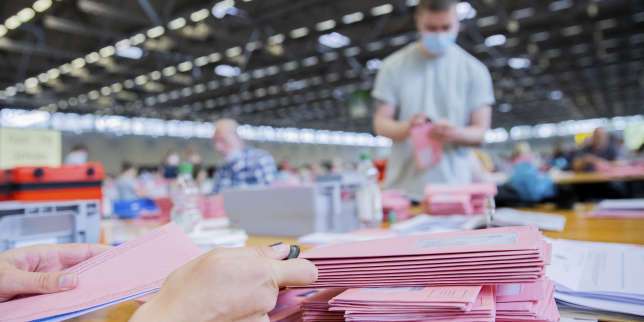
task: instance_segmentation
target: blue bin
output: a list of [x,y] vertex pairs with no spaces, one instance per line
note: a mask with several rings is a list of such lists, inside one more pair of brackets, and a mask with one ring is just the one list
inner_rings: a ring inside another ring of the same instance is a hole
[[159,209],[153,199],[138,199],[136,200],[121,200],[113,202],[113,212],[118,218],[123,219],[134,219],[139,217],[142,213],[147,212],[158,212]]

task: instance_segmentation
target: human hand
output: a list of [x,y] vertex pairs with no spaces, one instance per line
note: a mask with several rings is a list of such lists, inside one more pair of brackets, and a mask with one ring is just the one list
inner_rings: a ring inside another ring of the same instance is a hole
[[18,295],[53,293],[72,289],[77,286],[78,278],[75,273],[63,273],[62,271],[94,256],[110,248],[102,245],[78,244],[66,244],[64,245],[42,245],[19,248],[0,253],[0,302],[7,301]]
[[317,278],[317,270],[311,262],[303,259],[292,259],[284,261],[289,252],[289,245],[280,244],[273,247],[252,248],[218,249],[202,255],[171,274],[164,284],[159,294],[139,309],[129,322],[171,322],[250,321],[270,321],[267,315],[275,306],[280,286],[305,286],[314,282]]
[[433,138],[444,143],[452,143],[457,139],[458,135],[458,129],[453,125],[447,121],[443,120],[433,123],[432,128],[429,135]]
[[413,115],[409,121],[410,128],[415,126],[419,126],[424,124],[427,123],[428,120],[426,115],[422,113],[417,113]]

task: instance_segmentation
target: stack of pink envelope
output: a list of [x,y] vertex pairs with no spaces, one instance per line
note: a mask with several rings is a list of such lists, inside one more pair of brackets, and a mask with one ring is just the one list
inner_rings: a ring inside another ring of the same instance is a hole
[[496,321],[503,322],[519,322],[523,321],[546,322],[554,322],[559,320],[559,313],[554,298],[554,284],[546,277],[544,277],[533,283],[509,284],[496,286],[495,298],[496,304]]
[[330,300],[331,311],[344,311],[346,321],[433,321],[470,322],[478,321],[485,322],[495,320],[495,305],[493,287],[489,286],[453,286],[449,287],[425,287],[403,288],[372,288],[350,289]]
[[544,276],[544,265],[549,263],[550,247],[536,227],[522,226],[524,227],[510,227],[405,236],[319,247],[303,253],[302,257],[310,260],[318,267],[319,279],[309,287],[321,288],[330,287],[360,288],[365,287],[399,287],[496,284],[533,282]]
[[485,204],[486,198],[495,196],[497,192],[497,186],[493,183],[480,183],[476,184],[457,185],[441,184],[430,184],[425,187],[425,201],[427,213],[438,215],[463,214],[483,214],[485,209]]
[[344,316],[343,312],[331,311],[329,301],[334,297],[345,291],[345,289],[339,288],[334,289],[325,289],[316,294],[309,297],[302,304],[302,321],[307,322],[321,321],[330,322],[336,322],[334,321],[343,322],[344,320]]
[[280,291],[275,307],[268,315],[271,322],[298,322],[302,320],[302,312],[301,308],[302,304],[307,298],[320,292],[322,290],[312,289],[287,289]]
[[383,219],[386,221],[390,218],[386,217],[392,212],[396,215],[395,219],[398,221],[407,219],[411,217],[411,200],[405,196],[403,192],[398,190],[386,190],[382,192],[382,201],[383,213],[385,217]]

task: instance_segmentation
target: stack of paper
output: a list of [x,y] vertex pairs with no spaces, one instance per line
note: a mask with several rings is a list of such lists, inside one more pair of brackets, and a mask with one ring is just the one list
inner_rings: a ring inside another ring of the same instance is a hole
[[550,249],[539,231],[533,227],[506,227],[481,230],[452,232],[407,236],[319,247],[306,252],[301,256],[314,262],[318,268],[320,278],[310,287],[384,287],[454,285],[475,285],[530,282],[535,281],[544,275],[544,267],[549,261]]
[[553,261],[547,271],[548,277],[554,281],[556,285],[555,297],[560,305],[579,309],[607,311],[644,316],[644,280],[641,275],[644,270],[644,247],[635,245],[572,241],[568,240],[552,240]]
[[597,205],[594,210],[589,213],[590,216],[597,217],[631,218],[644,218],[644,199],[617,199],[613,200],[604,200]]
[[533,321],[554,322],[559,320],[559,313],[553,296],[554,292],[554,284],[545,277],[533,283],[497,285],[495,294],[496,308],[496,321],[501,322]]
[[[386,190],[382,192],[382,202],[383,212],[386,217],[391,213],[393,213],[397,216],[394,218],[398,221],[408,219],[411,215],[410,211],[411,207],[411,200],[407,197],[401,192],[396,190]],[[384,219],[386,220],[389,218],[385,217]]]
[[557,231],[563,231],[565,227],[566,217],[559,215],[535,212],[522,211],[510,208],[501,208],[496,210],[492,219],[492,226],[499,226],[532,225],[537,227],[542,230]]
[[290,289],[288,290],[284,290],[279,293],[275,308],[268,314],[269,318],[271,322],[298,322],[302,320],[302,313],[301,306],[304,300],[316,294],[321,290],[309,289],[300,289],[294,290]]
[[485,210],[485,203],[487,198],[495,196],[497,192],[497,188],[495,184],[491,183],[480,183],[478,184],[456,185],[430,184],[425,188],[425,201],[428,213],[439,215],[464,214],[468,215],[475,214],[483,214]]
[[414,154],[417,168],[420,170],[425,170],[434,166],[442,159],[442,154],[443,150],[442,143],[436,140],[432,139],[431,135],[432,127],[432,123],[427,123],[420,126],[416,126],[411,129],[410,137],[414,150]]
[[337,296],[330,301],[331,311],[344,311],[346,321],[480,321],[494,321],[495,313],[495,304],[492,286],[487,286],[455,286],[453,287],[425,287],[403,288],[373,288],[351,289]]
[[302,320],[305,322],[316,322],[321,321],[334,322],[334,321],[341,322],[345,321],[343,312],[330,311],[330,306],[329,302],[332,298],[345,291],[345,289],[327,289],[321,291],[318,293],[309,297],[302,304]]
[[66,270],[78,274],[79,283],[77,288],[66,292],[38,295],[12,300],[8,302],[0,303],[1,322],[45,321],[62,321],[124,301],[133,299],[156,292],[169,274],[176,269],[201,254],[201,250],[188,238],[178,226],[169,224],[147,234],[139,239],[123,244]]

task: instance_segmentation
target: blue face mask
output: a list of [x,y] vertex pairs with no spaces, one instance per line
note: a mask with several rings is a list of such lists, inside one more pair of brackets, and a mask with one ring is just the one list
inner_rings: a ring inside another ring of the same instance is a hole
[[421,42],[424,48],[429,52],[435,55],[443,55],[448,49],[451,46],[455,43],[457,36],[457,32],[422,32]]

